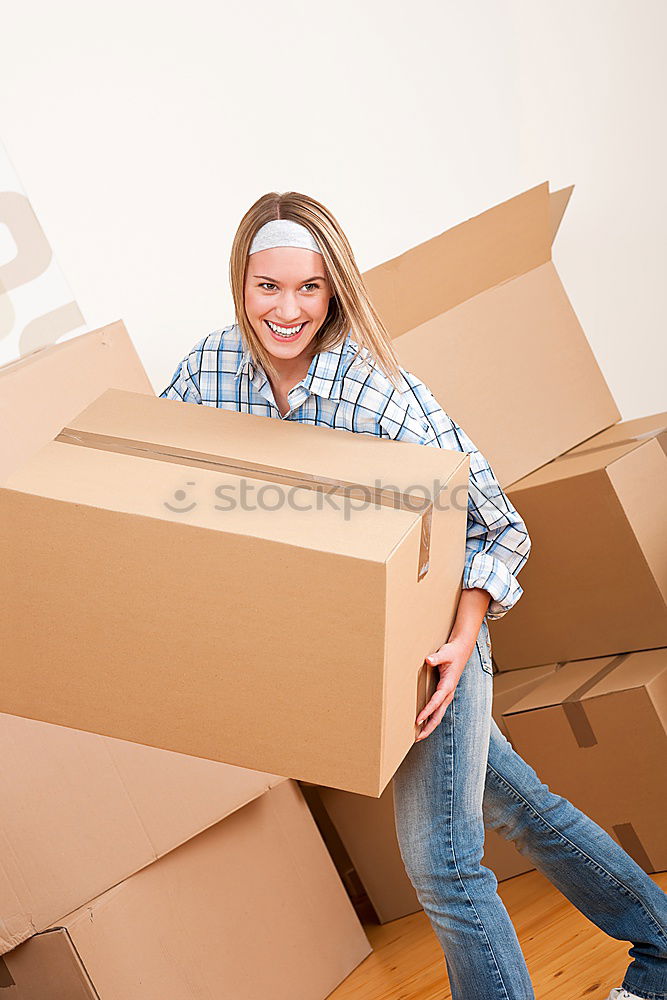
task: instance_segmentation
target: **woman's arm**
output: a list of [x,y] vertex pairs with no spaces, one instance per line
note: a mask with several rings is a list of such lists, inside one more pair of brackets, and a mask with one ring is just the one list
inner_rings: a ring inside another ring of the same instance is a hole
[[[411,373],[403,371],[411,391],[408,397],[416,418],[425,418],[427,429],[419,442],[424,445],[462,451],[470,456],[465,562],[460,596],[456,617],[447,642],[428,658],[427,662],[438,666],[440,671],[438,687],[431,700],[417,717],[417,724],[427,723],[417,739],[426,738],[440,722],[453,696],[460,677],[473,650],[483,619],[496,620],[508,612],[524,593],[516,577],[528,557],[531,545],[525,523],[499,484],[490,464],[464,431],[439,405],[428,388]],[[406,421],[405,428],[394,437],[399,440],[418,440]]]

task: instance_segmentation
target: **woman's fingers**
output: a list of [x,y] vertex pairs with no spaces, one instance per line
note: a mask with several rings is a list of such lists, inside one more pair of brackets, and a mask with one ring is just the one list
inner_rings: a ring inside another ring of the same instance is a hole
[[416,724],[420,725],[442,705],[445,699],[453,697],[456,686],[450,679],[444,677],[439,682],[433,695],[427,704],[419,714],[416,720]]
[[453,698],[455,692],[450,692],[436,711],[432,715],[428,722],[424,727],[415,742],[425,739],[435,730],[442,720],[445,714],[446,710]]

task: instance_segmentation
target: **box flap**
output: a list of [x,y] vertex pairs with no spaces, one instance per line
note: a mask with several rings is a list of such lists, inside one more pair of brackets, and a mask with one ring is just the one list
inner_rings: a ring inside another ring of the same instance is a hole
[[512,484],[511,491],[513,495],[521,491],[575,477],[603,471],[626,455],[638,449],[647,442],[656,438],[663,448],[667,448],[667,431],[658,429],[630,439],[619,441],[610,440],[607,444],[595,445],[591,444],[588,448],[576,448],[559,456],[547,464]]
[[569,455],[580,454],[613,444],[639,442],[662,434],[667,428],[667,411],[643,417],[625,421],[619,421],[612,426],[589,438],[566,453]]
[[371,298],[391,335],[395,338],[484,291],[520,275],[550,260],[553,225],[548,183],[544,182],[364,273],[363,278]]
[[509,716],[549,707],[559,706],[568,701],[583,701],[609,694],[647,686],[667,669],[667,650],[658,649],[570,662],[566,663],[510,708],[505,714]]
[[462,453],[377,438],[367,434],[353,434],[349,431],[282,420],[220,408],[196,405],[109,389],[68,424],[64,431],[83,431],[187,451],[192,450],[239,462],[244,467],[249,461],[260,466],[284,468],[326,481],[350,481],[372,487],[379,478],[388,487],[406,493],[412,485],[430,485],[435,478],[444,484],[465,459]]
[[66,423],[106,389],[112,387],[153,395],[153,389],[122,321],[117,321],[97,330],[34,351],[0,367],[0,426],[11,428],[11,434],[5,434],[0,441],[0,483],[41,447],[51,440]]
[[551,228],[551,241],[553,242],[556,236],[566,209],[575,186],[573,185],[558,191],[550,192],[549,203],[549,208]]

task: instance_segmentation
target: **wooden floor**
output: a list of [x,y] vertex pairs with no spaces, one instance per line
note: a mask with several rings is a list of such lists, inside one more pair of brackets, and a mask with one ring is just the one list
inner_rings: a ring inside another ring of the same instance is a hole
[[[628,944],[611,939],[590,922],[559,893],[541,874],[533,871],[500,883],[499,892],[513,920],[530,971],[537,1000],[605,1000],[611,988],[620,985],[628,962]],[[381,926],[376,923],[365,923],[365,929],[374,951],[330,996],[328,1000],[447,1000],[451,998],[442,951],[424,913],[420,912]],[[651,876],[667,892],[667,872]]]

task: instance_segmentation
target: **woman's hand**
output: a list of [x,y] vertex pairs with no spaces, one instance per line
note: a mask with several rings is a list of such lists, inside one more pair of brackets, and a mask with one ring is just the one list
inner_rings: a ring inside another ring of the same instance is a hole
[[415,742],[425,739],[439,725],[453,697],[459,680],[475,646],[478,634],[491,598],[489,592],[480,588],[467,588],[462,590],[457,608],[456,619],[448,639],[437,651],[426,658],[427,664],[439,666],[440,678],[436,690],[430,700],[417,717],[416,725],[426,724]]
[[436,690],[430,700],[417,717],[417,725],[427,722],[415,742],[425,739],[438,726],[454,696],[456,687],[475,645],[475,638],[471,643],[462,638],[451,639],[440,647],[437,651],[426,658],[427,664],[439,666],[440,678]]

